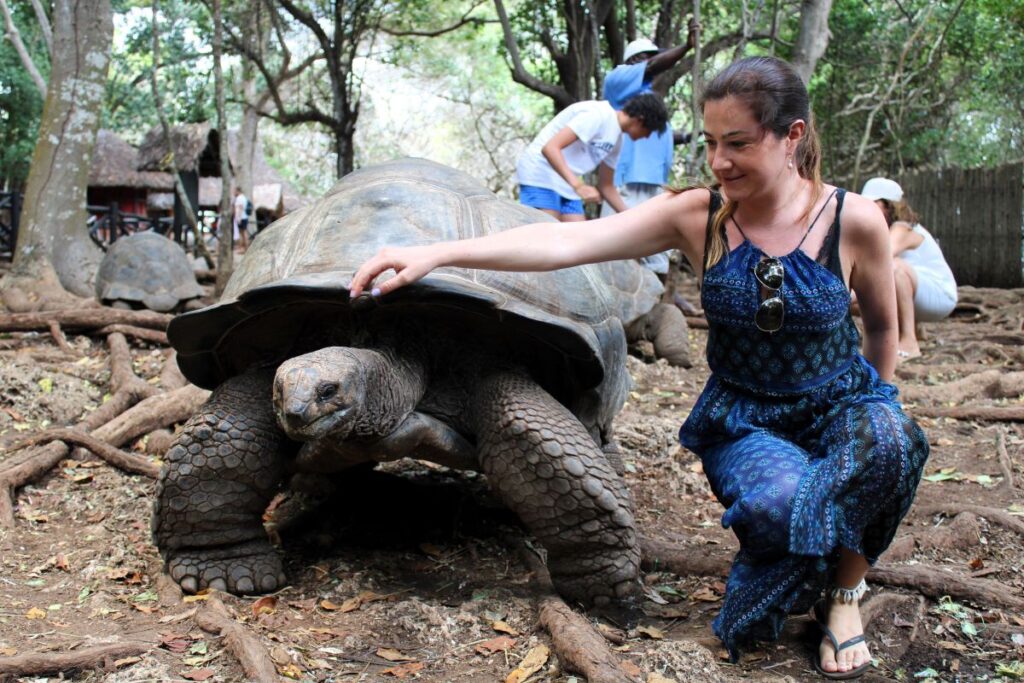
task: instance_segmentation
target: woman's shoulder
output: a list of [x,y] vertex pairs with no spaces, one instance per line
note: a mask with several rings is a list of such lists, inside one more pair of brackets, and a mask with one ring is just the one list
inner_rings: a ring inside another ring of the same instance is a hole
[[841,216],[842,232],[844,239],[858,240],[877,238],[888,234],[888,227],[881,209],[871,200],[851,191],[845,191]]

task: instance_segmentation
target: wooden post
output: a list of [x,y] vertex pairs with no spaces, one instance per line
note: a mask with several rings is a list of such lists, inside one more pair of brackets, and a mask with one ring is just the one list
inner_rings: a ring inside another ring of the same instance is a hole
[[108,218],[109,244],[113,244],[118,238],[121,226],[121,219],[118,202],[111,202],[109,207]]

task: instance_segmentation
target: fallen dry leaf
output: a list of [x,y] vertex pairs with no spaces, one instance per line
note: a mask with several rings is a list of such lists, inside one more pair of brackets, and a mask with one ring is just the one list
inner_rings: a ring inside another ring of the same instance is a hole
[[425,666],[425,664],[421,662],[411,662],[382,670],[382,674],[391,675],[397,678],[402,679],[408,676],[416,673],[422,670]]
[[256,600],[251,607],[253,615],[258,617],[262,614],[272,614],[276,611],[277,603],[277,598],[272,596],[265,596]]
[[26,612],[25,617],[31,620],[42,619],[46,618],[47,614],[46,610],[41,609],[36,607],[33,607]]
[[963,652],[967,651],[967,647],[964,644],[953,641],[943,640],[937,643],[941,648],[945,649],[959,652]]
[[656,672],[652,672],[646,679],[646,683],[675,683],[677,682],[673,679],[668,678]]
[[499,632],[514,636],[519,635],[519,632],[504,621],[500,620],[497,620],[491,623],[491,628],[496,631]]
[[548,648],[544,645],[538,645],[530,650],[516,668],[505,678],[505,683],[521,683],[542,668],[549,658],[550,652]]
[[196,614],[198,608],[193,608],[191,609],[179,614],[164,616],[159,619],[159,623],[176,623],[192,617]]
[[278,667],[278,672],[285,677],[295,680],[300,680],[303,678],[304,674],[303,670],[298,666],[293,663]]
[[404,662],[415,661],[415,657],[410,657],[404,654],[400,651],[394,648],[377,648],[376,655],[389,661],[396,662]]
[[480,655],[488,656],[497,652],[501,652],[506,651],[513,647],[516,643],[515,639],[505,636],[501,636],[483,642],[476,645],[475,649]]
[[708,602],[715,602],[721,600],[722,596],[715,593],[711,588],[703,587],[689,595],[691,600],[698,600]]
[[627,660],[622,660],[620,663],[620,668],[628,675],[636,679],[642,676],[642,670],[635,664],[631,661]]
[[183,597],[183,602],[190,603],[209,600],[210,594],[209,589],[204,589],[193,595],[188,595]]
[[113,663],[114,668],[119,668],[133,664],[141,661],[141,657],[135,657],[133,656],[115,660]]
[[664,639],[664,633],[658,628],[651,626],[640,626],[636,628],[637,633],[645,635],[653,639],[659,640]]
[[17,649],[12,647],[2,647],[0,650],[0,656],[13,656],[17,654]]
[[203,668],[201,669],[195,669],[189,672],[181,673],[182,678],[195,681],[204,681],[212,677],[215,673],[211,668]]

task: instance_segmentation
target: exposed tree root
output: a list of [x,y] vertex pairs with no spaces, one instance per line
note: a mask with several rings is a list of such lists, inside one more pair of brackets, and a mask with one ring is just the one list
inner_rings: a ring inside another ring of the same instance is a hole
[[1024,599],[1017,596],[1012,588],[997,581],[964,577],[942,570],[919,565],[911,566],[887,566],[874,566],[868,571],[867,578],[871,582],[903,587],[918,591],[924,595],[937,599],[947,595],[960,600],[966,600],[979,605],[992,605],[1014,610],[1018,612],[1024,611]]
[[210,597],[202,608],[198,610],[195,616],[195,623],[205,631],[222,637],[226,648],[238,659],[246,676],[246,680],[262,683],[276,683],[279,679],[275,666],[267,651],[255,635],[233,619],[225,605],[215,597]]
[[914,596],[903,594],[888,592],[879,592],[860,606],[860,612],[863,628],[867,629],[870,623],[878,617],[891,611],[896,607],[910,600],[914,600]]
[[116,660],[141,655],[153,649],[153,644],[141,642],[124,642],[101,645],[63,653],[29,653],[8,657],[0,657],[0,674],[19,676],[39,676],[51,673],[60,673],[86,669],[107,668]]
[[74,444],[85,448],[108,463],[120,469],[130,472],[144,475],[154,479],[159,475],[160,467],[147,459],[122,450],[106,443],[89,434],[75,429],[64,428],[44,431],[24,442],[26,446],[39,444],[45,442],[62,441],[66,444]]
[[120,333],[114,332],[107,337],[110,354],[109,362],[111,368],[110,389],[112,395],[109,399],[86,417],[78,427],[90,431],[110,421],[141,400],[159,393],[157,388],[139,378],[134,372],[130,349],[124,336]]
[[167,338],[166,333],[160,330],[122,324],[111,324],[101,328],[95,333],[101,335],[115,333],[119,333],[142,340],[166,346],[170,343]]
[[187,386],[147,398],[92,432],[93,436],[115,446],[119,447],[138,437],[160,428],[184,421],[192,416],[209,395],[210,391],[191,385]]
[[957,513],[950,524],[929,529],[918,533],[902,535],[895,540],[886,551],[884,556],[887,562],[905,561],[913,556],[915,548],[943,550],[972,547],[980,544],[981,531],[976,515],[968,511]]
[[1003,398],[1017,398],[1024,393],[1024,372],[1008,372],[998,369],[992,369],[970,375],[959,380],[931,386],[906,386],[901,391],[902,400],[914,402],[924,400],[936,403],[961,403],[965,401],[980,398],[998,399]]
[[74,349],[69,345],[64,334],[59,324],[55,321],[50,321],[49,330],[53,339],[59,348],[66,353],[71,354],[75,353]]
[[100,307],[85,309],[72,309],[44,312],[23,313],[0,315],[0,332],[38,330],[48,331],[51,323],[56,321],[63,329],[84,330],[92,330],[115,324],[122,324],[164,331],[173,315],[141,310],[137,311]]
[[1002,428],[997,435],[997,455],[999,463],[1003,476],[1003,488],[1012,496],[1016,495],[1016,491],[1013,468],[1013,464],[1006,447],[1006,432]]
[[[126,339],[119,332],[108,336],[111,353],[111,386],[115,394],[107,403],[91,413],[74,428],[45,433],[35,439],[46,440],[57,437],[84,446],[117,467],[152,477],[158,476],[159,468],[148,460],[119,450],[121,446],[142,435],[187,419],[192,415],[209,395],[208,391],[189,385],[164,393],[157,393],[157,389],[137,377],[133,372],[130,352]],[[68,455],[68,446],[62,441],[54,441],[40,449],[33,449],[24,455],[18,454],[0,464],[0,526],[13,527],[15,522],[13,510],[14,490],[44,475]]]
[[591,624],[588,620],[571,609],[555,592],[547,569],[534,552],[523,544],[518,542],[519,554],[533,573],[533,583],[538,596],[538,610],[541,623],[551,636],[553,648],[567,669],[584,675],[590,683],[631,683],[635,680],[622,669],[620,660],[608,647],[606,640]]
[[972,375],[979,372],[979,369],[984,368],[1001,370],[1014,369],[998,365],[983,366],[976,363],[948,363],[934,364],[902,363],[896,366],[895,376],[904,380],[924,380],[930,378],[935,378],[951,376],[963,376]]
[[997,524],[1024,536],[1024,520],[998,508],[950,502],[948,503],[938,503],[918,506],[914,509],[925,515],[933,515],[940,514],[948,516],[955,516],[963,512],[969,512],[986,519],[991,523]]
[[176,358],[176,352],[171,348],[166,357],[164,365],[160,375],[160,385],[165,391],[180,388],[190,383],[184,376],[179,369]]
[[991,421],[1006,421],[1019,422],[1024,421],[1024,406],[962,406],[952,407],[930,406],[915,406],[909,410],[914,416],[923,417],[945,417],[962,420]]
[[7,461],[0,465],[0,527],[13,528],[15,522],[13,510],[14,490],[40,477],[50,470],[68,455],[69,449],[63,442],[53,442],[37,450],[33,450],[23,458],[19,458],[17,462]]
[[539,602],[539,619],[542,626],[551,634],[553,646],[566,667],[583,675],[592,683],[628,683],[633,679],[622,669],[618,657],[608,649],[605,638],[598,633],[587,619],[576,613],[562,600],[553,596],[545,596]]
[[692,329],[708,329],[707,318],[687,315],[685,316],[688,327]]
[[701,552],[691,546],[683,546],[651,538],[641,537],[642,556],[641,567],[648,571],[669,571],[679,576],[699,575],[708,576],[727,576],[731,566],[731,560],[721,556],[710,555],[706,552]]

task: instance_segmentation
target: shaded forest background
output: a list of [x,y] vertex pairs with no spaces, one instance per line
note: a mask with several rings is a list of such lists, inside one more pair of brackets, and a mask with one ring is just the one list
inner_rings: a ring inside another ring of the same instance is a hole
[[[665,47],[683,42],[692,3],[528,0],[500,2],[336,1],[223,2],[227,115],[232,128],[257,127],[270,162],[306,196],[322,195],[345,170],[401,155],[423,156],[463,168],[505,195],[513,191],[515,155],[554,111],[574,101],[598,96],[602,74],[615,65],[627,40],[646,35]],[[772,53],[791,59],[799,47],[801,15],[810,5],[827,14],[827,46],[808,81],[825,148],[825,176],[857,186],[867,177],[922,167],[994,165],[1024,157],[1024,6],[1003,0],[796,2],[792,0],[705,0],[701,9],[701,75],[709,75],[739,55]],[[215,121],[212,7],[199,1],[166,0],[159,2],[160,78],[164,107],[171,123]],[[114,1],[114,35],[101,125],[135,144],[158,120],[149,86],[153,23],[149,2]],[[27,179],[42,108],[42,96],[10,39],[0,41],[0,189],[21,190]],[[7,2],[14,27],[45,81],[49,65],[46,31],[37,14],[38,2]],[[692,130],[692,54],[656,84],[671,104],[675,129]],[[677,148],[677,176],[683,176],[691,149]]]

